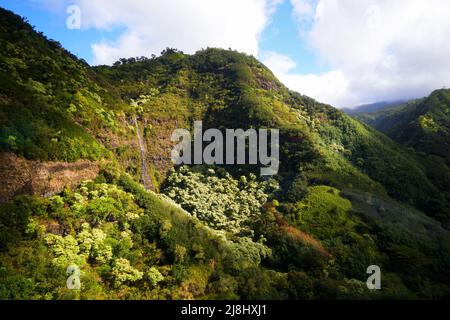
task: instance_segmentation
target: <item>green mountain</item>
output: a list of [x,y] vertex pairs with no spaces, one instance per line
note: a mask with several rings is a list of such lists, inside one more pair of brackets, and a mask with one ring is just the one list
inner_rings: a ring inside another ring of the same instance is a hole
[[[9,299],[233,299],[440,298],[449,296],[450,231],[450,200],[439,177],[448,174],[448,166],[434,167],[434,160],[424,161],[416,151],[400,146],[385,135],[330,106],[289,90],[276,79],[271,71],[253,57],[236,52],[210,48],[190,55],[168,48],[159,57],[122,59],[112,66],[91,67],[36,31],[19,17],[5,10],[0,10],[0,171],[5,183],[0,190],[0,298]],[[280,130],[280,173],[268,179],[259,177],[259,166],[217,165],[174,166],[170,158],[175,142],[171,141],[172,131],[181,128],[192,130],[196,120],[202,120],[204,128],[228,129],[275,128]],[[379,265],[382,271],[382,290],[368,290],[365,282],[369,265]],[[68,290],[66,268],[77,265],[81,272],[81,289]]]
[[442,157],[449,166],[450,162],[450,107],[450,89],[441,89],[433,92],[429,97],[390,107],[374,113],[357,113],[355,117],[382,132],[401,144],[427,154]]

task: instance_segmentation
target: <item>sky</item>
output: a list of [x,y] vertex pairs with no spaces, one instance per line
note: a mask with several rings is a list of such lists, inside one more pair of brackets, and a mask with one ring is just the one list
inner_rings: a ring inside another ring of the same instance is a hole
[[92,65],[111,64],[123,57],[158,55],[166,47],[176,48],[190,54],[207,47],[229,48],[254,55],[274,72],[277,77],[289,88],[339,108],[376,102],[402,100],[426,96],[433,90],[450,86],[450,18],[450,0],[425,1],[419,0],[177,0],[0,0],[0,6],[10,10],[26,18],[37,30],[58,41],[67,49]]

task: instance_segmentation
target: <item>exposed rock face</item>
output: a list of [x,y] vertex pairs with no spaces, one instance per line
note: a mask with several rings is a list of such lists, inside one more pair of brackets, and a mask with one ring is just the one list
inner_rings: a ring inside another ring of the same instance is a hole
[[85,160],[81,160],[73,163],[61,162],[46,162],[26,160],[11,153],[0,153],[0,175],[1,179],[0,190],[0,202],[4,202],[12,198],[16,195],[22,194],[46,196],[61,192],[65,186],[69,186],[74,187],[84,180],[94,179],[99,173],[99,167],[98,163]]

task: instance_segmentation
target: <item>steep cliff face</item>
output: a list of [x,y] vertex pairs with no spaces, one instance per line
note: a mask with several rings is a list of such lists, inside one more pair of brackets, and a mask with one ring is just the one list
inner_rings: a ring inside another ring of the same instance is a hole
[[73,188],[77,187],[82,181],[94,179],[99,174],[99,165],[94,162],[83,160],[70,163],[66,162],[46,162],[27,160],[10,153],[0,152],[0,175],[2,178],[2,182],[0,186],[0,203],[11,199],[18,195],[27,195],[48,196],[60,193],[67,186]]

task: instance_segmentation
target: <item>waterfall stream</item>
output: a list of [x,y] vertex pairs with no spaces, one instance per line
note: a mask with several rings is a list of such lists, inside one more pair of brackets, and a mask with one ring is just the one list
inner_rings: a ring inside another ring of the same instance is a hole
[[141,177],[142,183],[145,189],[147,190],[151,189],[152,184],[148,174],[148,170],[146,160],[146,149],[142,133],[139,127],[136,114],[135,116],[134,114],[133,119],[133,120],[136,130],[141,157]]

